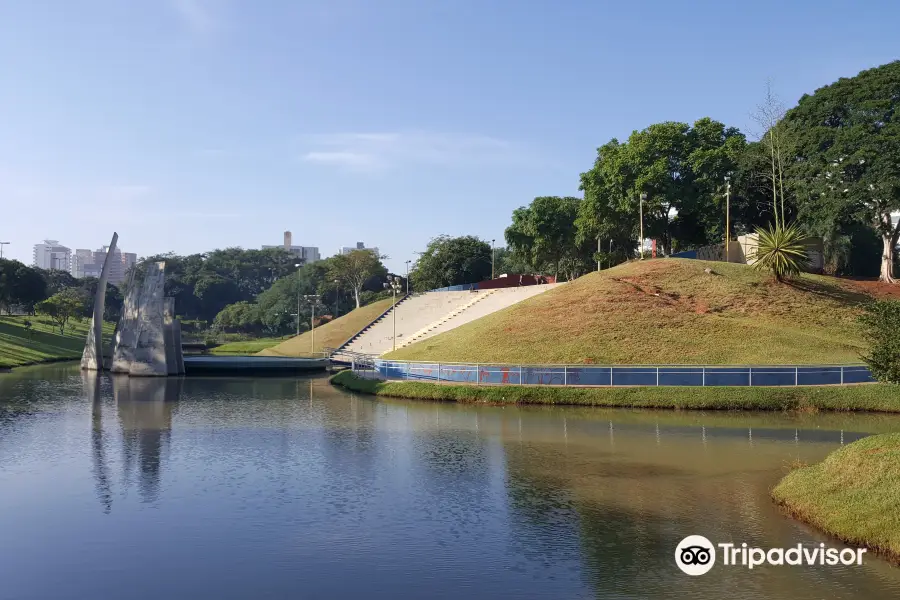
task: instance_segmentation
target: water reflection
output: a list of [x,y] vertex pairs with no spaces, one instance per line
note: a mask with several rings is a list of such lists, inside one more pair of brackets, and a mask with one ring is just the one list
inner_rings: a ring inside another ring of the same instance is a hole
[[898,430],[899,418],[879,415],[813,415],[636,411],[534,407],[499,407],[384,401],[343,393],[321,379],[133,379],[80,373],[76,368],[49,368],[0,376],[0,564],[5,565],[1,597],[216,597],[221,599],[254,597],[479,598],[812,598],[898,597],[899,571],[872,557],[859,569],[718,569],[700,578],[685,577],[675,567],[672,555],[676,542],[688,533],[767,547],[819,543],[818,534],[778,513],[768,491],[793,461],[813,462],[867,432]]
[[84,397],[91,401],[91,443],[93,471],[97,496],[106,514],[112,510],[113,498],[109,461],[110,435],[104,423],[101,389],[109,385],[120,430],[122,493],[126,493],[135,480],[141,502],[152,503],[159,500],[162,465],[170,444],[172,423],[183,388],[183,378],[135,378],[119,375],[100,375],[89,372],[81,372]]

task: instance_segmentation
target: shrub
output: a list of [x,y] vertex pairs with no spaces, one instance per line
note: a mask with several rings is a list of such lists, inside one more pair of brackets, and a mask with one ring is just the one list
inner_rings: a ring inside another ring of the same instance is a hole
[[804,243],[806,237],[795,223],[786,227],[781,225],[772,226],[768,229],[757,228],[758,246],[753,258],[755,258],[754,268],[758,270],[770,270],[777,281],[781,282],[788,278],[799,276],[803,268],[807,266],[809,262],[807,252]]
[[866,328],[866,337],[870,344],[870,352],[863,358],[876,379],[882,382],[900,384],[900,301],[894,300],[880,300],[870,304],[860,319]]

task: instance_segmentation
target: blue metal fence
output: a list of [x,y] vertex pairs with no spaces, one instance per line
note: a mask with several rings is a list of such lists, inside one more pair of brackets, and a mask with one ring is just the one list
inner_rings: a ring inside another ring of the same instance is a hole
[[780,365],[776,366],[670,365],[615,366],[577,365],[508,365],[394,361],[373,358],[369,364],[358,363],[354,368],[382,379],[481,384],[580,386],[718,386],[737,387],[760,386],[809,386],[869,383],[876,381],[865,365]]

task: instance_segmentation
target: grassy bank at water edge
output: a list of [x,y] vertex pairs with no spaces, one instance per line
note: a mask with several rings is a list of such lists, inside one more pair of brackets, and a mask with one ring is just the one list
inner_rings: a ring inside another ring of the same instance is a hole
[[388,397],[470,403],[572,405],[614,407],[714,410],[858,410],[892,412],[900,412],[900,386],[881,384],[867,384],[854,386],[725,388],[721,387],[653,387],[581,388],[571,387],[450,385],[419,382],[387,382],[363,379],[348,371],[342,371],[331,378],[332,383],[352,391]]
[[787,283],[776,283],[771,276],[746,265],[670,258],[627,263],[583,277],[461,326],[387,354],[386,358],[401,360],[526,364],[856,364],[867,348],[858,319],[864,304],[873,298],[874,290],[857,282],[809,274]]
[[[83,351],[90,319],[84,319],[80,321],[70,320],[65,329],[65,333],[61,335],[58,328],[49,317],[39,316],[0,316],[0,367],[13,367],[52,361],[80,359]],[[115,324],[104,322],[104,343],[108,344],[114,330]],[[25,326],[26,319],[33,324],[30,332]]]
[[796,469],[788,474],[772,491],[773,498],[796,518],[820,529],[852,545],[868,547],[887,556],[896,562],[900,562],[900,433],[888,433],[868,437],[836,450],[820,463]]

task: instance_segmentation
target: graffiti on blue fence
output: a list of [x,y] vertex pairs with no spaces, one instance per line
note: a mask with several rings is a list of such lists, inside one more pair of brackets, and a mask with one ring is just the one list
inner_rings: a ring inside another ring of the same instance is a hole
[[874,382],[874,378],[868,368],[862,365],[726,366],[673,366],[669,365],[651,366],[593,366],[535,365],[481,365],[450,363],[418,363],[375,359],[373,368],[383,379],[485,384],[491,385],[618,386],[706,386],[726,387],[842,385]]

